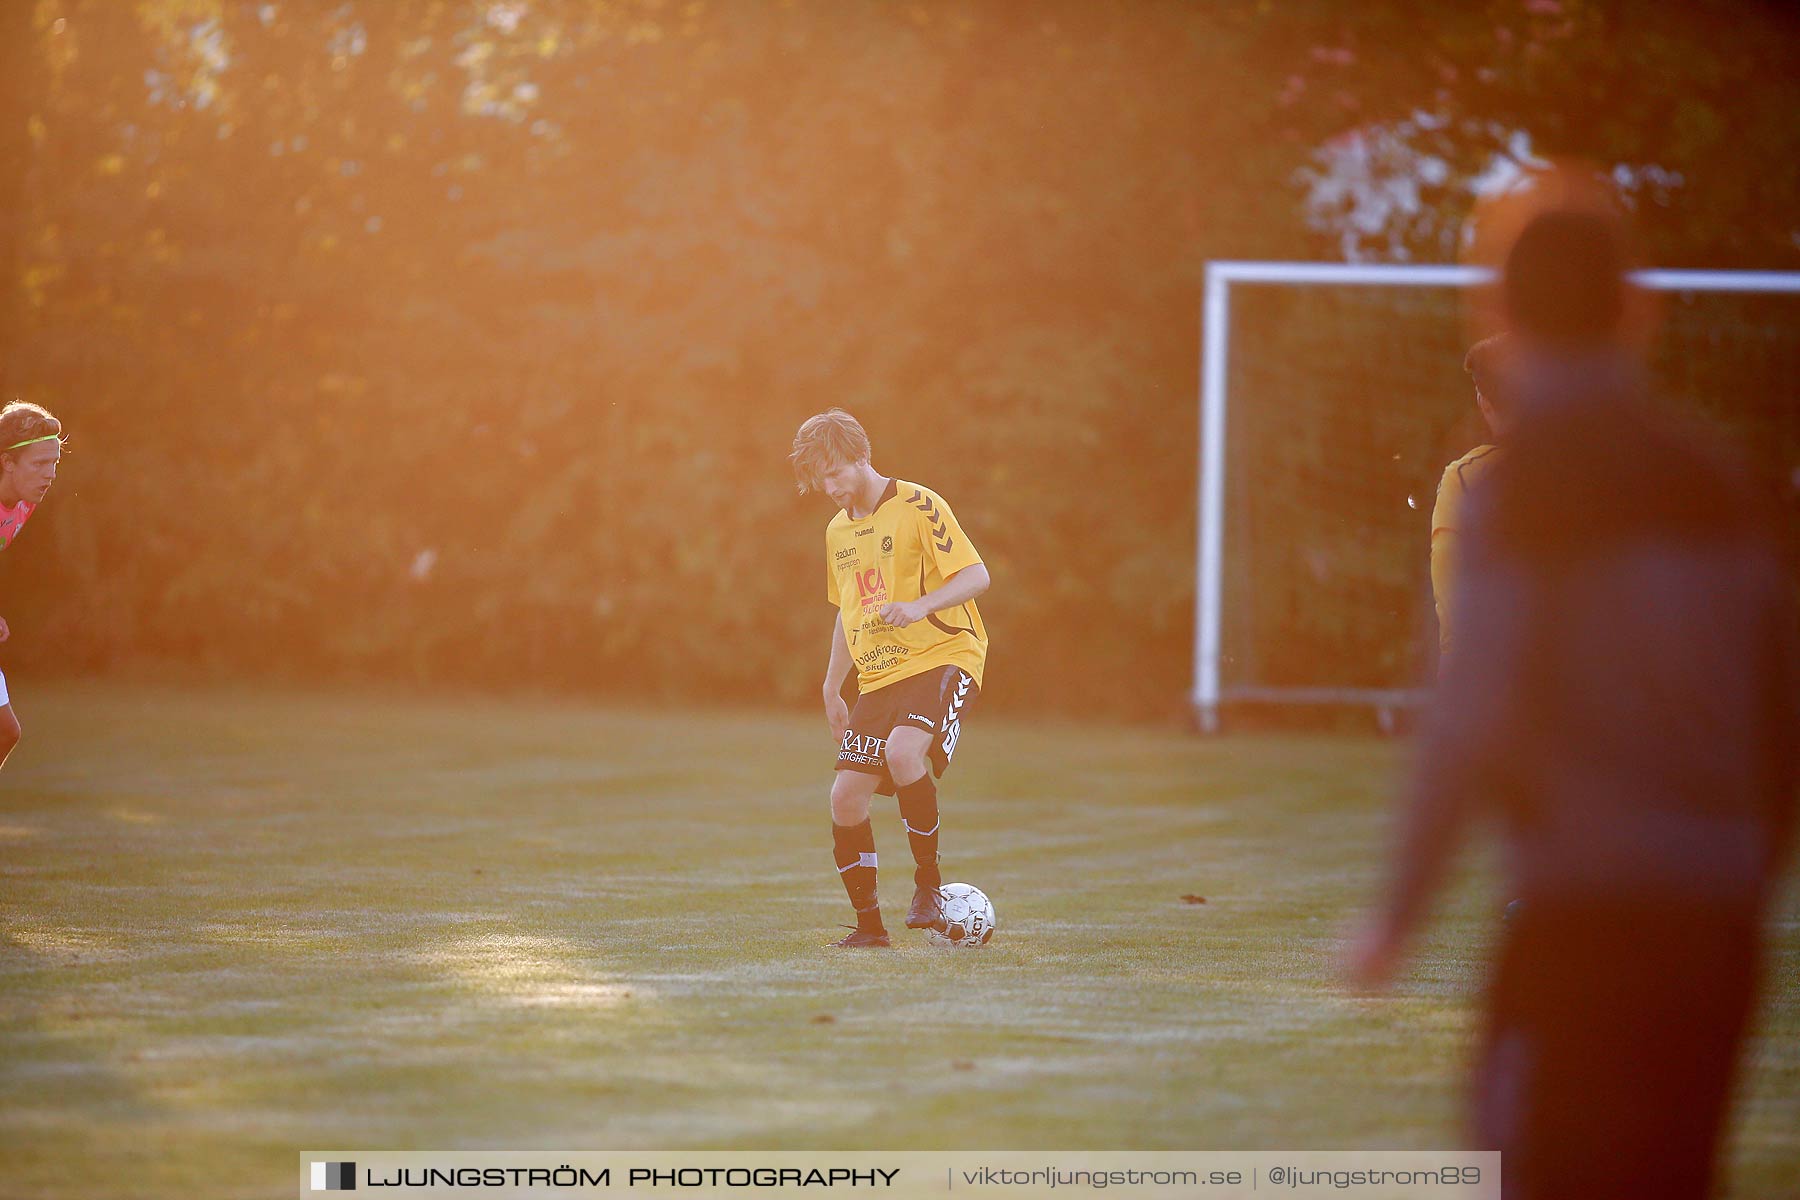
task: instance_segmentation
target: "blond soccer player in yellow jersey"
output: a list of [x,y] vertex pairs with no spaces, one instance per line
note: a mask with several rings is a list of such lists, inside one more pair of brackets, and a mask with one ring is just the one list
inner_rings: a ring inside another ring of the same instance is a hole
[[[0,550],[11,545],[54,483],[62,450],[63,429],[60,421],[41,406],[23,401],[13,401],[0,408]],[[20,740],[21,731],[4,678],[0,675],[0,765]],[[10,630],[4,619],[0,619],[0,643],[10,638]]]
[[[907,927],[926,928],[941,922],[937,779],[947,768],[961,738],[961,722],[981,685],[987,648],[987,633],[975,601],[990,586],[989,572],[945,501],[925,486],[883,476],[871,465],[871,441],[856,419],[837,408],[804,421],[794,441],[791,459],[801,494],[820,490],[841,508],[826,530],[827,595],[837,610],[832,623],[822,701],[838,747],[835,778],[830,799],[835,862],[856,916],[856,925],[834,947],[889,946],[878,903],[876,850],[869,814],[873,794],[895,794],[916,867]],[[853,711],[841,699],[843,682],[854,664],[860,693]]]
[[1474,381],[1477,405],[1493,440],[1476,447],[1446,467],[1439,484],[1431,521],[1430,544],[1430,571],[1439,633],[1440,665],[1447,660],[1453,646],[1454,606],[1452,586],[1457,540],[1468,493],[1499,460],[1511,412],[1506,380],[1510,344],[1509,335],[1503,333],[1480,341],[1469,350],[1463,365]]

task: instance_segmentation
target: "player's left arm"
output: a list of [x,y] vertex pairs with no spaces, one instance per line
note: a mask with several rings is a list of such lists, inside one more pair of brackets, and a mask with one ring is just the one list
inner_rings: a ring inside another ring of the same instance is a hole
[[916,600],[890,603],[881,609],[882,618],[897,627],[903,627],[926,618],[933,613],[956,607],[976,598],[988,590],[991,580],[985,564],[977,562],[957,572],[937,588]]
[[892,603],[883,607],[881,617],[898,628],[926,619],[933,613],[956,607],[976,598],[987,590],[991,582],[988,570],[947,503],[932,493],[920,491],[911,496],[902,496],[913,509],[924,554],[936,567],[944,583],[916,600]]

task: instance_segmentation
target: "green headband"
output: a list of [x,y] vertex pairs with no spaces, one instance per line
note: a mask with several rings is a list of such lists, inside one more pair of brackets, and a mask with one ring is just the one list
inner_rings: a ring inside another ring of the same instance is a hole
[[18,442],[4,448],[9,451],[46,441],[59,440],[62,436],[58,433],[54,433]]

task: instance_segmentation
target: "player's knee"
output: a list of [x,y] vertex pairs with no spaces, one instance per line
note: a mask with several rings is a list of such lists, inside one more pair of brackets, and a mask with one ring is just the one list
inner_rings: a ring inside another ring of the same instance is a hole
[[868,819],[870,804],[870,787],[852,772],[840,771],[835,779],[831,794],[831,810],[834,823],[841,825],[857,825]]
[[4,759],[18,743],[21,737],[21,726],[9,706],[0,709],[0,760]]
[[928,768],[927,747],[923,744],[916,746],[901,745],[896,747],[890,739],[885,755],[890,775],[898,782],[910,783],[922,777]]
[[834,795],[831,806],[833,823],[842,826],[853,826],[861,824],[869,819],[870,802],[868,797],[842,797]]

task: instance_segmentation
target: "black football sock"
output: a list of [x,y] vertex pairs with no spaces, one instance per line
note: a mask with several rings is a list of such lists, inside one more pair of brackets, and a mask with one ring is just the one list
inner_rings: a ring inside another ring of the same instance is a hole
[[875,931],[882,929],[877,893],[877,860],[871,822],[866,819],[854,827],[833,823],[834,857],[851,904],[858,914],[858,927]]
[[937,793],[934,779],[929,769],[918,781],[897,787],[899,807],[916,865],[915,879],[916,885],[935,888],[941,885],[938,848],[939,814]]

